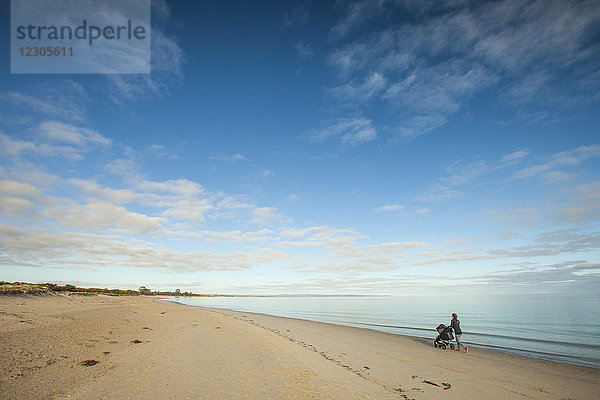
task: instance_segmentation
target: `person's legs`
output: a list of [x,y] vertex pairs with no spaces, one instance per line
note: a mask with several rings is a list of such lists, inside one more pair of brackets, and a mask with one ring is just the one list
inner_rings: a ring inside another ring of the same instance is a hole
[[467,347],[464,345],[462,343],[460,339],[461,339],[461,334],[456,334],[455,337],[456,337],[457,349],[459,352],[461,347],[461,346],[467,351],[468,351]]

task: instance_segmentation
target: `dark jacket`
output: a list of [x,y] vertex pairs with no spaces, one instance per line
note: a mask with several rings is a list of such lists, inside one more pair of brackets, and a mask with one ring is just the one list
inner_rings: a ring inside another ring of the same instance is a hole
[[462,330],[460,328],[460,321],[456,318],[452,318],[451,322],[451,326],[457,335],[462,334]]

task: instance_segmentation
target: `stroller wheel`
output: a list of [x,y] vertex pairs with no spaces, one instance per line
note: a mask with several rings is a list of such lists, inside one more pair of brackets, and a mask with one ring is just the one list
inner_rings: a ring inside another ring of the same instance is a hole
[[455,349],[455,345],[452,343],[449,345],[451,350],[454,350]]
[[442,350],[446,350],[446,345],[442,344],[441,343],[440,347]]

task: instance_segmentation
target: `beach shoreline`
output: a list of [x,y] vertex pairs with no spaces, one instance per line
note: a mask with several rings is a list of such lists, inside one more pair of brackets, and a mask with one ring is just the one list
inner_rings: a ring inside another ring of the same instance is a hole
[[[430,340],[360,328],[260,314],[184,305],[162,299],[138,297],[75,296],[54,295],[50,296],[0,296],[0,328],[2,359],[0,363],[0,397],[8,399],[27,398],[166,398],[226,399],[230,398],[367,399],[448,399],[475,398],[594,399],[600,380],[600,370],[479,348],[468,353],[434,349]],[[98,363],[85,365],[90,360]]]
[[[480,350],[486,350],[497,351],[508,354],[528,358],[538,359],[557,363],[585,367],[600,370],[600,366],[596,366],[595,359],[591,361],[584,360],[564,354],[558,354],[516,347],[507,347],[499,345],[477,343],[464,340],[465,338],[473,335],[482,335],[463,331],[462,343],[471,348],[476,348]],[[241,311],[231,308],[196,305],[178,301],[168,297],[163,297],[161,300],[189,306],[218,311],[231,311],[239,313],[262,315],[266,315],[275,317],[286,318],[325,323],[334,325],[355,327],[361,329],[365,329],[388,333],[408,338],[423,340],[427,343],[431,344],[437,333],[435,329],[398,327],[401,328],[425,331],[431,334],[428,336],[421,336],[395,332],[388,330],[379,329],[379,327],[398,328],[397,326],[376,324],[352,322],[343,323],[339,322],[306,318],[299,316],[292,316],[264,313],[253,311]],[[532,339],[513,338],[517,340],[530,340]],[[582,345],[577,343],[567,343],[571,345]],[[455,340],[450,342],[455,344]],[[487,336],[496,336],[487,334]]]
[[[296,297],[277,296],[268,301],[258,297],[251,297],[246,301],[234,298],[201,298],[172,297],[166,298],[182,304],[221,309],[246,311],[370,329],[406,336],[434,339],[438,334],[434,328],[453,310],[460,310],[467,330],[463,329],[462,341],[467,345],[564,363],[600,369],[600,344],[594,333],[596,329],[593,317],[585,323],[580,314],[587,305],[568,298],[558,300],[554,297],[547,299],[537,296],[508,300],[501,297],[489,297],[480,302],[476,300],[471,303],[460,298],[433,299],[428,296],[402,296],[361,299],[332,296],[325,298],[308,296]],[[571,311],[567,318],[549,327],[550,314],[562,312]],[[514,306],[523,301],[530,305],[522,314],[514,310]],[[600,306],[596,298],[593,302]],[[445,300],[444,306],[439,305]]]
[[[238,318],[242,315],[251,315],[259,317],[269,317],[310,322],[314,322],[322,324],[343,327],[348,327],[393,335],[413,340],[421,344],[432,346],[433,340],[436,335],[435,330],[431,330],[431,337],[418,336],[399,333],[388,332],[365,326],[357,326],[331,322],[310,320],[311,319],[282,316],[256,312],[232,310],[222,308],[198,306],[185,304],[174,301],[174,303],[192,307],[196,307],[208,311],[218,312]],[[536,352],[532,350],[516,349],[485,344],[477,344],[462,340],[462,343],[468,345],[469,349],[484,352],[500,353],[512,357],[516,357],[523,358],[527,360],[535,360],[563,365],[586,368],[591,370],[600,372],[600,368],[580,364],[573,362],[562,361],[552,358],[553,354],[548,353]],[[541,357],[533,355],[527,355],[526,353],[548,354],[548,358]],[[265,329],[270,330],[270,328],[265,326],[259,325]],[[454,345],[456,341],[451,341]],[[447,351],[452,351],[448,348]]]

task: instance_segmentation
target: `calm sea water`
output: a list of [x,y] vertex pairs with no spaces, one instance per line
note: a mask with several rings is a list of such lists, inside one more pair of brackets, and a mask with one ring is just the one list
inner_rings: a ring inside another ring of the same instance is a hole
[[470,298],[446,297],[317,297],[313,296],[299,297],[180,297],[168,298],[182,304],[275,315],[373,329],[391,333],[434,339],[436,335],[435,327],[441,323],[448,325],[453,311],[458,314],[463,332],[462,341],[470,345],[485,347],[551,360],[600,368],[600,298],[583,298],[542,295],[497,295],[485,297]]

